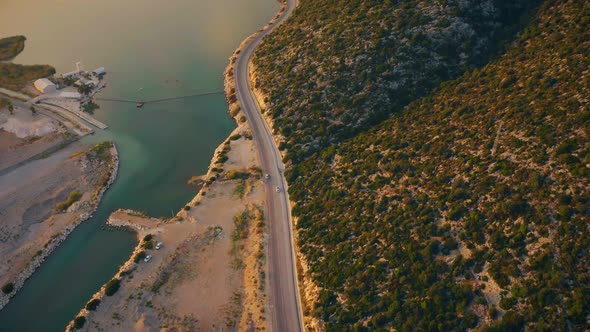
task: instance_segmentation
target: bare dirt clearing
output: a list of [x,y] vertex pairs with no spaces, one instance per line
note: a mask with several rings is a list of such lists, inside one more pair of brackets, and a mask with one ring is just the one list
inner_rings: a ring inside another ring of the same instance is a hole
[[41,114],[37,113],[34,116],[31,111],[16,107],[13,115],[10,115],[7,110],[0,111],[0,174],[3,174],[10,167],[26,161],[47,151],[54,151],[69,141],[73,139],[73,135],[69,134],[65,128],[60,123]]

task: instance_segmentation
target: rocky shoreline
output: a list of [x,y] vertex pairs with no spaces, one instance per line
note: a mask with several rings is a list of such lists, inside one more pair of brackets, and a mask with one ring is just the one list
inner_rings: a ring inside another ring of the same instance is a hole
[[117,178],[119,166],[118,150],[113,142],[110,149],[112,160],[110,169],[111,173],[107,184],[100,189],[99,192],[94,195],[90,203],[92,207],[90,211],[82,213],[75,222],[64,229],[59,236],[56,237],[43,249],[41,254],[32,259],[28,266],[22,271],[14,281],[14,290],[8,295],[0,293],[0,310],[2,310],[23,286],[25,282],[41,265],[45,260],[68,236],[79,224],[93,216],[94,212],[96,211],[105,192],[110,188]]
[[[134,260],[136,255],[143,250],[141,238],[144,234],[153,229],[154,228],[143,227],[133,223],[111,217],[116,213],[124,213],[132,215],[142,215],[142,217],[147,218],[142,213],[126,209],[119,209],[111,213],[106,224],[111,227],[122,228],[133,231],[137,238],[138,242],[130,256],[119,268],[111,280],[116,279],[122,280],[126,274],[133,270]],[[68,324],[65,329],[66,332],[75,330],[75,318],[81,316],[88,317],[93,312],[83,307],[77,314]],[[105,291],[106,289],[106,284],[90,297],[89,301],[100,300],[101,302],[106,295]],[[158,224],[162,224],[164,221],[157,218],[148,218],[150,219]]]

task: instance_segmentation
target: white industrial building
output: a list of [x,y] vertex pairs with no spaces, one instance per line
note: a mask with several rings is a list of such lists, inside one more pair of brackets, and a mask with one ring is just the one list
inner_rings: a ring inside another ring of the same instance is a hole
[[80,78],[80,79],[75,82],[74,81],[74,86],[88,85],[92,87],[95,87],[97,83],[91,80],[89,80],[84,78]]
[[83,73],[83,71],[73,71],[71,72],[70,72],[62,74],[62,78],[65,79],[76,79],[81,77]]
[[34,87],[40,92],[44,94],[55,92],[57,89],[56,85],[48,79],[44,78],[40,79],[39,79],[34,82]]
[[106,70],[105,67],[101,67],[99,68],[98,68],[92,71],[92,74],[96,76],[100,76],[106,74]]

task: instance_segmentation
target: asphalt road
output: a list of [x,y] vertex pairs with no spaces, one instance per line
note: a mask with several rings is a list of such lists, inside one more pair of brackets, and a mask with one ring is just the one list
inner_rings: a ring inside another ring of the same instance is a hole
[[[269,241],[269,272],[271,329],[276,332],[303,331],[301,305],[298,288],[293,245],[291,214],[286,183],[283,172],[285,168],[277,146],[274,141],[270,130],[263,117],[250,87],[248,75],[248,65],[254,51],[264,37],[289,17],[297,4],[297,0],[287,0],[287,6],[280,18],[250,41],[239,54],[235,67],[237,97],[242,109],[251,127],[256,144],[263,172],[270,174],[271,178],[266,180],[266,219],[269,225],[270,236]],[[280,187],[280,192],[276,193],[276,187]]]

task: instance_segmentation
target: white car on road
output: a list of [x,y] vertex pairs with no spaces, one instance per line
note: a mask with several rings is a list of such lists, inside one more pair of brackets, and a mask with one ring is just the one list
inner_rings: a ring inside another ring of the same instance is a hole
[[279,193],[281,192],[281,189],[278,185],[276,188],[276,192]]

